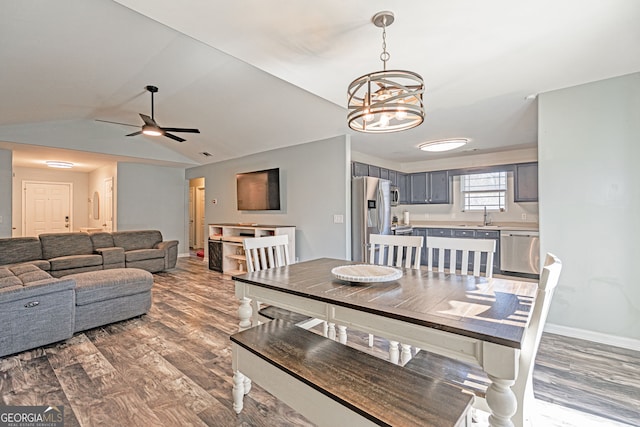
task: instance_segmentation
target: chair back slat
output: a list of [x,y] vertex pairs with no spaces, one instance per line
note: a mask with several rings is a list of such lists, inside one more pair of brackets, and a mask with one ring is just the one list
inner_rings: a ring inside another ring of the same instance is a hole
[[420,269],[421,259],[421,249],[423,245],[423,236],[407,236],[370,234],[369,263],[373,264]]
[[[445,273],[456,274],[457,259],[461,259],[460,274],[465,275],[482,276],[481,259],[483,253],[486,257],[486,264],[484,276],[488,277],[492,277],[493,271],[493,261],[496,248],[496,244],[495,240],[489,239],[472,239],[440,237],[434,237],[428,236],[426,244],[427,248],[428,270],[434,272],[434,265],[433,261],[435,257],[434,253],[436,249],[438,253],[437,259],[439,264],[436,271]],[[470,258],[469,253],[473,253],[473,263],[471,273],[469,270]]]
[[259,271],[270,268],[279,267],[290,264],[290,258],[288,244],[288,235],[277,235],[273,236],[250,238],[243,239],[243,245],[245,252],[248,272]]

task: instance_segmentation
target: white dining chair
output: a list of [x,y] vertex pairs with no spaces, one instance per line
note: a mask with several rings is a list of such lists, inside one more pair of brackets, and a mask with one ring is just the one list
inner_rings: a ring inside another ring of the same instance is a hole
[[[548,253],[545,260],[545,264],[542,269],[530,320],[526,330],[520,353],[517,378],[514,384],[511,388],[515,395],[518,403],[517,411],[512,418],[514,425],[519,427],[531,424],[532,409],[535,404],[533,389],[533,371],[536,356],[544,327],[555,290],[558,283],[562,267],[562,263],[554,254]],[[474,393],[476,397],[473,404],[474,408],[489,412],[486,401],[491,398],[490,394],[505,386],[491,383],[490,379],[480,366],[456,360],[423,350],[404,366],[419,373],[441,376],[451,383],[458,384],[465,389]],[[494,385],[488,387],[490,383]]]
[[[289,253],[289,248],[288,235],[275,235],[270,236],[251,238],[244,238],[243,244],[248,272],[260,271],[267,269],[285,266],[291,264],[291,257]],[[323,332],[326,337],[327,329],[326,322],[296,313],[277,307],[272,306],[262,307],[260,301],[253,299],[252,304],[254,325],[272,320],[276,317],[288,320],[303,328],[308,329],[320,323],[323,323]]]
[[[423,244],[423,236],[389,235],[370,234],[369,263],[374,264],[419,269],[421,264],[421,251]],[[411,346],[404,344],[400,344],[402,349],[401,354],[398,348],[399,341],[389,340],[389,358],[392,363],[398,364],[398,362],[406,363],[411,357]],[[372,347],[374,343],[374,336],[369,334],[369,347]]]
[[[460,274],[465,275],[492,277],[493,273],[493,263],[496,246],[496,241],[491,239],[473,239],[441,237],[433,237],[429,236],[426,241],[427,251],[427,267],[429,271],[447,272],[451,274],[457,274],[457,261],[460,256],[461,262]],[[484,255],[486,262],[484,272],[482,271],[481,264]],[[437,260],[437,270],[434,269],[434,262]],[[469,266],[470,264],[470,259],[472,259],[472,267],[470,272]],[[437,258],[435,254],[437,249]],[[469,256],[473,253],[473,257]]]

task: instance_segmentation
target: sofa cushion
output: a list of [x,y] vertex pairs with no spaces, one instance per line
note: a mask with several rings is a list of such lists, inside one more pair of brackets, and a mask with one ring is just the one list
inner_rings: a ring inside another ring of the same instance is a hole
[[76,305],[80,306],[124,296],[137,294],[143,292],[149,291],[153,284],[153,275],[146,271],[135,268],[120,268],[116,269],[104,270],[89,272],[68,275],[64,278],[76,280]]
[[150,249],[155,247],[158,243],[162,242],[162,235],[160,231],[154,230],[141,230],[139,231],[120,231],[112,233],[114,244],[115,246],[124,248],[127,251],[143,249]]
[[164,258],[164,251],[160,249],[139,249],[141,250],[136,250],[125,252],[125,258],[126,262],[132,262],[150,259]]
[[7,268],[0,268],[0,289],[3,288],[22,285],[21,280],[17,277]]
[[90,238],[93,244],[94,249],[106,248],[110,248],[115,246],[113,240],[112,234],[108,232],[96,232],[94,233],[90,233]]
[[16,237],[12,238],[4,238],[0,239],[0,265],[4,265],[20,263],[34,260],[38,260],[42,258],[42,252],[40,240],[36,237]]
[[63,256],[51,259],[49,261],[51,265],[51,271],[64,270],[87,267],[101,266],[103,262],[102,256],[98,254],[93,254],[91,255],[81,255]]
[[42,246],[42,254],[44,259],[49,259],[74,255],[93,254],[93,244],[88,233],[80,232],[75,232],[71,233],[44,233],[39,235]]

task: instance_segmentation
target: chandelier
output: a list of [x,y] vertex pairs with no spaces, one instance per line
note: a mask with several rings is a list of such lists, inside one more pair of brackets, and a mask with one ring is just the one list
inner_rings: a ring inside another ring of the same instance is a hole
[[423,102],[424,84],[422,77],[418,74],[410,71],[400,70],[387,70],[387,61],[391,58],[386,49],[386,27],[394,23],[394,14],[388,10],[373,15],[372,22],[378,27],[383,28],[381,61],[383,62],[383,70],[370,73],[362,76],[353,81],[348,88],[348,124],[351,129],[362,132],[371,133],[383,133],[400,131],[410,129],[421,124],[424,119],[424,106]]

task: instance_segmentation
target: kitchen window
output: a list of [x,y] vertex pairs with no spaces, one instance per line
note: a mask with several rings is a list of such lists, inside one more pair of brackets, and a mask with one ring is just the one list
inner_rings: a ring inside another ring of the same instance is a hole
[[485,209],[493,211],[504,211],[506,206],[507,177],[507,173],[503,171],[501,172],[495,172],[465,175],[461,175],[461,185],[463,204],[463,211],[481,211]]

